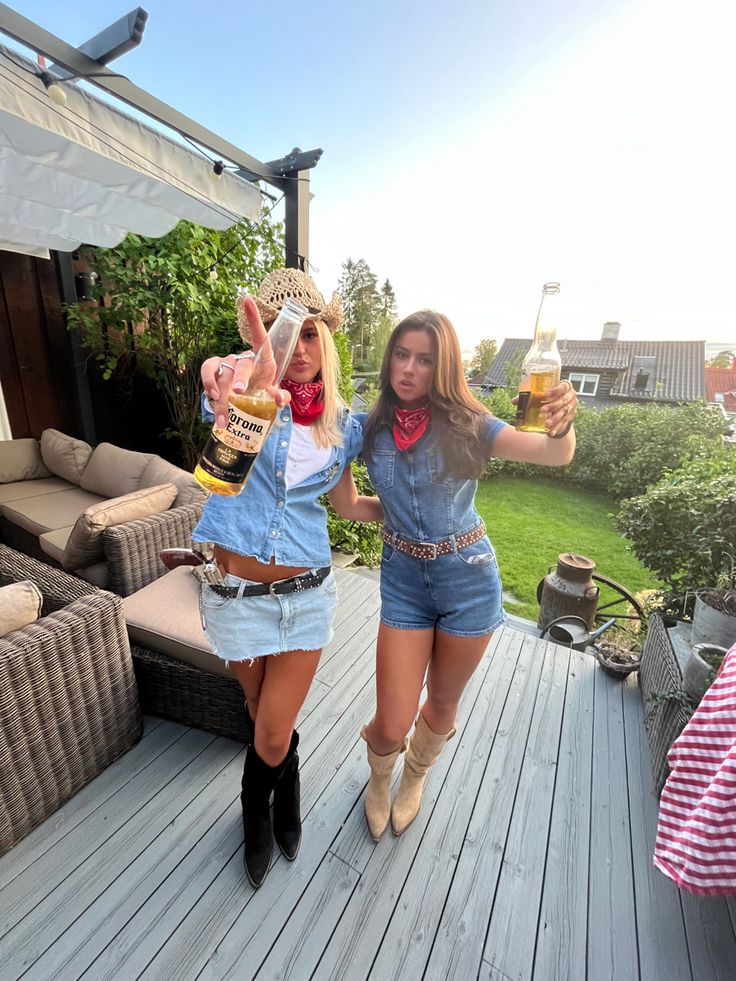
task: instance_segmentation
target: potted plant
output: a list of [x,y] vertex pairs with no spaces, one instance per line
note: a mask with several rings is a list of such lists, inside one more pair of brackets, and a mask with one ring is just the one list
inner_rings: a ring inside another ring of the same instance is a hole
[[639,668],[642,646],[641,642],[630,630],[614,627],[601,637],[594,645],[597,660],[606,673],[621,679]]
[[691,638],[692,647],[703,643],[715,645],[729,649],[736,641],[736,562],[733,552],[728,552],[729,568],[719,578],[715,587],[696,589]]
[[691,649],[683,674],[683,689],[693,703],[697,705],[713,682],[727,652],[726,648],[702,642]]

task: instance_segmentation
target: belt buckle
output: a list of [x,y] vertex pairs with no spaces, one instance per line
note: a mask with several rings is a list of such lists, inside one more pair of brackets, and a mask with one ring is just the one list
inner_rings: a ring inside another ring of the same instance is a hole
[[432,550],[432,554],[424,560],[431,561],[435,560],[438,556],[438,547],[436,543],[426,542],[420,542],[419,545],[423,548],[427,548]]
[[286,579],[283,580],[277,580],[273,582],[268,585],[268,592],[270,596],[282,595],[276,592],[275,587],[289,581]]

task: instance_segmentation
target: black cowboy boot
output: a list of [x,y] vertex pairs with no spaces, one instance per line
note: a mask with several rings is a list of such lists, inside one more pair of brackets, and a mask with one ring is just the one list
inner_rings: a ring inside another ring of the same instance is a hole
[[242,784],[241,802],[243,814],[244,838],[244,865],[247,877],[256,889],[262,884],[269,867],[273,850],[273,839],[270,810],[270,796],[284,768],[284,761],[275,767],[268,766],[256,753],[255,746],[251,743],[246,750]]
[[273,824],[274,837],[282,853],[287,860],[292,861],[296,858],[301,840],[299,757],[297,751],[299,740],[298,732],[294,730],[287,755],[283,763],[284,769],[274,788]]

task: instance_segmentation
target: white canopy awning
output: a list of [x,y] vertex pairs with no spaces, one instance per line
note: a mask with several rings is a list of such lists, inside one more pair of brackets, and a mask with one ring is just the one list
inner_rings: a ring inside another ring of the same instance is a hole
[[221,231],[243,218],[257,218],[261,210],[261,193],[255,186],[226,172],[217,178],[211,162],[72,84],[62,82],[68,102],[63,108],[51,101],[32,61],[0,45],[0,249],[45,256],[49,249],[74,252],[82,243],[107,247],[117,246],[129,231],[154,238],[168,233],[182,218]]

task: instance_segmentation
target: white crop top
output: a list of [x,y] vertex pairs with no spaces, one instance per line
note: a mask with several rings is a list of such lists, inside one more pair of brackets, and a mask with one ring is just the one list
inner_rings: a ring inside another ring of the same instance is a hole
[[314,440],[311,426],[293,423],[290,443],[288,451],[285,475],[285,482],[287,490],[327,467],[334,452],[334,447],[318,447]]

